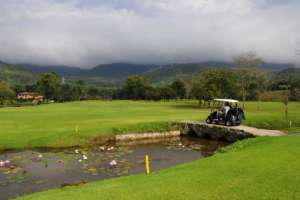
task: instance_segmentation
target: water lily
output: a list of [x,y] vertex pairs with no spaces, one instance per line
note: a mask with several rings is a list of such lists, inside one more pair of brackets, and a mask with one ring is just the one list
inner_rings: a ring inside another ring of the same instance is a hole
[[110,151],[114,149],[113,145],[112,147],[110,147],[106,150]]
[[1,160],[0,161],[0,167],[5,167],[5,162]]
[[78,162],[82,162],[81,158],[80,160],[79,158]]
[[78,154],[79,152],[79,150],[77,149],[75,149],[75,153]]
[[116,160],[112,160],[109,164],[111,167],[115,167],[117,164]]
[[85,155],[83,155],[83,160],[87,160],[89,158]]
[[104,146],[100,146],[99,148],[101,151],[105,151],[105,147]]
[[6,164],[10,164],[10,160],[6,160],[5,163]]
[[44,155],[40,154],[39,153],[38,158],[42,159],[40,158],[43,158],[43,156]]

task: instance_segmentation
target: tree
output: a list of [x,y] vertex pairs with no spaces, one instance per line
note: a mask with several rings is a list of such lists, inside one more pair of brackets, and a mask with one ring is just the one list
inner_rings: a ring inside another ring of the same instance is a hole
[[296,88],[295,88],[291,90],[291,100],[298,101],[300,101],[300,89]]
[[88,87],[87,92],[87,98],[90,99],[97,99],[98,96],[99,98],[99,92],[98,88],[94,87]]
[[13,88],[13,90],[16,91],[14,92],[18,94],[19,93],[27,91],[26,90],[24,85],[22,85],[16,84]]
[[132,99],[136,100],[145,99],[146,97],[146,92],[151,86],[148,80],[141,76],[134,75],[136,76],[131,76],[127,78],[127,79],[123,85],[122,90],[122,96],[126,99]]
[[235,63],[237,67],[246,68],[250,68],[257,67],[264,62],[263,61],[263,60],[257,56],[254,52],[246,52],[248,53],[241,54],[237,56],[234,57],[234,63]]
[[0,104],[5,104],[3,103],[7,100],[11,100],[15,98],[15,93],[6,82],[0,80]]
[[243,102],[243,108],[245,105],[245,103],[247,96],[250,92],[251,86],[253,86],[258,79],[262,77],[263,72],[262,71],[258,69],[258,65],[264,62],[259,58],[256,54],[252,52],[247,52],[249,53],[242,54],[234,58],[234,61],[236,65],[236,72],[239,78],[238,83],[239,81],[240,90]]
[[85,92],[86,90],[84,81],[80,80],[76,81],[73,85],[72,90],[72,95],[74,100],[80,100],[85,99],[86,94]]
[[24,93],[25,91],[28,92],[38,92],[39,90],[37,84],[33,84],[29,85],[25,85]]
[[[292,93],[298,89],[299,91],[300,87],[300,69],[298,68],[291,68],[278,72],[273,78],[273,80],[270,89],[275,90],[279,90],[283,89],[279,87],[282,85],[289,85],[290,87],[291,93]],[[291,99],[295,100],[293,98],[293,97]]]
[[191,91],[192,95],[193,96],[199,100],[199,104],[202,105],[202,101],[206,102],[210,102],[212,99],[217,98],[233,98],[237,97],[237,79],[236,75],[232,70],[228,69],[209,69],[201,72],[193,78]]
[[65,101],[71,101],[75,99],[73,95],[73,93],[71,85],[67,84],[63,84],[61,87],[60,92],[60,101],[64,102]]
[[162,99],[166,100],[175,99],[176,97],[176,91],[172,88],[169,86],[166,86],[158,88],[159,94],[159,98]]
[[180,80],[175,80],[170,86],[175,92],[176,93],[176,97],[180,99],[184,99],[186,95],[186,87],[184,82]]
[[146,99],[149,100],[159,100],[161,99],[160,92],[160,88],[156,87],[151,87],[147,89],[146,92]]
[[39,92],[44,95],[46,99],[58,100],[59,99],[59,95],[61,83],[61,79],[60,78],[57,74],[53,73],[47,73],[43,74],[41,79],[37,82],[37,87]]

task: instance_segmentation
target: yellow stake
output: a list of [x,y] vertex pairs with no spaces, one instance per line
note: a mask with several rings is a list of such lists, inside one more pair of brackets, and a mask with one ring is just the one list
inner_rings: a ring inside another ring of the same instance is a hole
[[149,175],[150,173],[150,167],[149,156],[147,155],[145,155],[145,164],[146,174]]

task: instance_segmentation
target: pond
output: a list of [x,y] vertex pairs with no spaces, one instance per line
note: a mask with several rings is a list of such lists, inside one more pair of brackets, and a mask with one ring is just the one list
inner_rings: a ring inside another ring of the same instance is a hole
[[110,144],[85,148],[76,148],[53,150],[43,150],[39,149],[19,151],[13,151],[5,152],[0,154],[0,199],[3,200],[13,198],[17,196],[47,190],[53,188],[62,187],[70,185],[80,185],[92,181],[139,173],[144,173],[145,169],[144,158],[146,154],[149,155],[151,172],[205,157],[213,154],[217,149],[226,145],[226,143],[216,141],[212,141],[191,137],[178,137],[153,143],[153,141],[140,141],[140,143]]

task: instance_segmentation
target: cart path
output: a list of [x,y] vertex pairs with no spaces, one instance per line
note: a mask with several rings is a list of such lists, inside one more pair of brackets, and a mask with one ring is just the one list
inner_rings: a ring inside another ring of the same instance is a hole
[[249,133],[255,136],[282,136],[287,134],[282,131],[278,130],[261,129],[253,127],[243,125],[235,126],[228,126],[212,124],[202,123],[204,122],[190,121],[182,121],[182,123],[188,124],[192,124],[196,125],[197,124],[201,126],[212,127],[210,128],[217,127],[225,129],[223,128],[230,130],[230,129],[239,130]]
[[282,131],[278,130],[259,129],[260,128],[251,127],[243,125],[239,125],[241,126],[231,127],[230,128],[246,131],[244,132],[246,132],[250,133],[256,136],[281,136],[286,134]]

